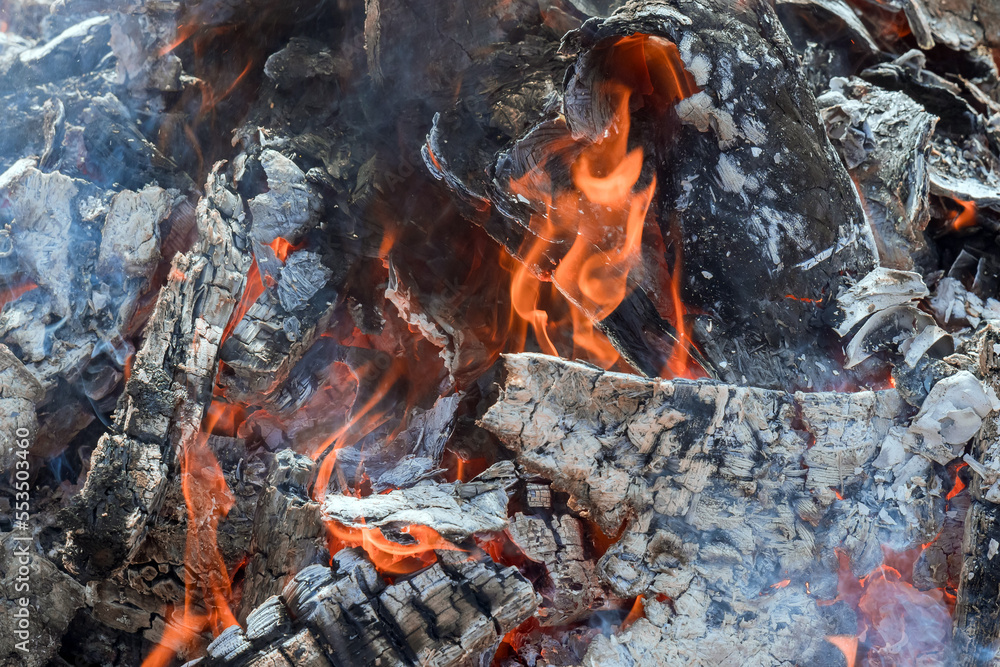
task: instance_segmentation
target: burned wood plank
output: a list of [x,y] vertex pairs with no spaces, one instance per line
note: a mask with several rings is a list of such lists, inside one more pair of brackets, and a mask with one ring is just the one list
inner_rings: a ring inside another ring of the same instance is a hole
[[244,242],[241,218],[235,208],[238,198],[226,189],[219,166],[207,184],[208,195],[198,205],[199,239],[192,251],[174,258],[170,276],[147,328],[145,343],[136,355],[133,372],[116,415],[114,431],[102,437],[92,455],[91,470],[84,487],[64,516],[68,528],[63,561],[68,570],[83,576],[104,575],[124,565],[139,546],[149,521],[157,512],[164,496],[169,472],[175,464],[175,449],[199,434],[204,411],[211,397],[222,334],[241,292],[251,258],[240,249]]
[[[926,428],[898,422],[907,409],[896,390],[847,393],[790,393],[706,382],[652,381],[537,355],[506,355],[500,397],[483,415],[481,424],[501,439],[527,471],[552,480],[553,488],[569,494],[568,506],[614,535],[624,526],[622,537],[599,561],[597,572],[619,597],[665,595],[673,600],[676,617],[663,628],[646,627],[656,640],[662,628],[668,645],[693,656],[703,654],[706,646],[752,646],[774,636],[767,595],[784,596],[805,624],[838,625],[817,608],[815,598],[830,599],[836,593],[837,549],[847,554],[855,575],[862,577],[881,563],[883,543],[902,550],[930,542],[942,529],[944,484],[910,430]],[[762,664],[779,664],[796,654],[826,655],[823,641],[803,644],[793,637]],[[755,608],[750,621],[719,624],[709,609],[719,606],[734,618]],[[954,422],[945,415],[936,415],[933,429],[948,430]],[[672,634],[675,627],[692,627],[691,634]],[[810,582],[811,594],[794,585]]]
[[271,597],[247,618],[247,630],[231,628],[208,647],[208,657],[194,662],[205,667],[236,664],[269,665],[363,665],[400,666],[431,665],[445,667],[471,664],[499,642],[501,637],[531,615],[538,603],[530,585],[516,570],[450,552],[438,552],[438,563],[387,586],[359,548],[337,552],[330,567],[315,564],[301,571],[287,583],[279,600]]
[[350,527],[402,527],[414,524],[429,526],[446,538],[455,541],[466,538],[475,533],[503,530],[507,525],[507,489],[517,481],[513,463],[504,461],[494,465],[469,482],[445,484],[430,482],[359,498],[346,495],[332,494],[327,496],[323,506],[324,517]]

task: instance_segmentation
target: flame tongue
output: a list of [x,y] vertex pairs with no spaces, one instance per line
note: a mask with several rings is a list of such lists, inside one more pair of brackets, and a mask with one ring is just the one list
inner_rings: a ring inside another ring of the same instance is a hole
[[210,424],[204,431],[182,443],[181,458],[181,483],[187,511],[188,530],[185,551],[185,597],[183,613],[168,624],[158,645],[142,663],[142,667],[166,667],[178,652],[193,645],[204,631],[211,630],[217,637],[225,628],[238,623],[229,605],[233,595],[230,577],[217,544],[218,522],[227,515],[234,503],[234,498],[227,485],[221,468],[214,454],[208,445],[208,434],[214,426]]
[[[645,157],[642,147],[629,149],[632,104],[663,113],[669,105],[694,93],[698,89],[680,61],[676,47],[668,41],[646,35],[635,35],[615,40],[602,50],[604,79],[593,84],[592,94],[605,100],[594,107],[610,109],[605,125],[582,131],[565,127],[546,140],[538,165],[511,179],[509,192],[521,202],[530,202],[533,212],[528,223],[531,233],[520,250],[522,265],[513,272],[511,287],[514,310],[533,330],[540,347],[548,354],[559,354],[551,334],[553,323],[572,321],[575,348],[609,368],[619,357],[604,337],[594,336],[593,322],[605,319],[619,306],[637,281],[633,275],[641,265],[643,228],[657,187],[655,176],[642,186]],[[679,287],[680,263],[678,256],[669,287],[675,326],[681,334],[680,351],[664,371],[673,375],[687,375],[687,345]],[[551,290],[545,290],[539,281],[551,281],[570,305],[571,318],[553,318],[558,301]],[[571,175],[571,188],[559,186],[554,175],[565,170]]]

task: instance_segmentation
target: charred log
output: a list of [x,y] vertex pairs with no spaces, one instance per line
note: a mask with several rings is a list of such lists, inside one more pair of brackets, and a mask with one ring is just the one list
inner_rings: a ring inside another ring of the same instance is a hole
[[330,567],[315,564],[299,572],[285,587],[280,598],[270,598],[248,616],[246,631],[235,625],[217,638],[208,649],[208,657],[194,664],[205,665],[307,665],[317,667],[329,665],[433,665],[443,667],[469,664],[532,613],[537,603],[531,587],[516,570],[446,552],[438,552],[438,563],[388,587],[359,549],[339,551]]
[[92,455],[91,470],[84,487],[64,518],[68,530],[64,561],[68,570],[84,576],[105,575],[125,564],[140,545],[150,519],[155,516],[163,500],[169,473],[175,464],[175,447],[199,434],[205,409],[210,399],[222,333],[234,309],[248,269],[249,257],[239,249],[245,243],[240,221],[233,219],[235,196],[226,189],[218,172],[208,183],[209,194],[198,206],[200,241],[190,253],[177,256],[148,328],[146,342],[136,356],[133,372],[116,415],[115,431],[102,437]]
[[[818,331],[809,325],[814,306],[787,295],[815,300],[837,289],[838,274],[862,275],[873,267],[875,254],[863,212],[848,177],[824,135],[814,102],[795,64],[796,58],[773,12],[760,4],[742,5],[737,12],[708,4],[630,4],[607,20],[593,20],[563,40],[560,55],[565,59],[566,85],[551,56],[527,60],[527,67],[544,62],[528,79],[537,79],[557,97],[516,98],[518,125],[505,124],[494,108],[506,113],[506,89],[491,88],[485,103],[468,102],[437,119],[424,154],[429,168],[473,208],[492,207],[496,214],[487,228],[515,255],[523,254],[520,239],[533,235],[532,208],[511,191],[511,181],[524,178],[559,142],[599,136],[609,119],[612,105],[601,90],[615,41],[636,33],[677,45],[689,87],[661,116],[650,110],[675,95],[667,89],[646,97],[646,109],[631,120],[637,134],[657,148],[645,155],[644,173],[656,175],[655,213],[659,234],[668,247],[664,257],[655,260],[677,272],[671,244],[681,244],[684,258],[682,299],[711,316],[711,324],[694,330],[715,372],[732,381],[744,376],[754,385],[775,386],[792,381],[807,387],[806,373],[794,369],[813,360],[803,341],[817,341]],[[640,335],[615,337],[619,326],[612,315],[603,324],[626,358],[645,373],[656,376],[668,361],[663,352],[672,347],[657,326],[633,325]],[[656,305],[666,300],[664,275],[630,276],[630,289],[637,300],[647,296]],[[561,250],[555,249],[534,269],[543,274],[559,263]],[[810,361],[802,362],[794,355],[772,362],[788,346]],[[743,61],[733,51],[735,43],[750,45]],[[750,211],[751,200],[762,196],[767,206]],[[566,187],[555,174],[554,187]],[[572,298],[572,287],[559,285]]]

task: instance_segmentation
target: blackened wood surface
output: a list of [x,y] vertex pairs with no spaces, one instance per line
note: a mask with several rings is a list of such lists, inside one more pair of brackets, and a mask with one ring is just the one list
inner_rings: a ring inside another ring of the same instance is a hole
[[[576,136],[599,135],[601,114],[597,106],[601,47],[620,37],[642,32],[673,41],[700,91],[677,104],[666,120],[638,111],[632,115],[633,134],[646,144],[646,168],[657,173],[656,219],[664,239],[683,239],[683,301],[712,322],[696,331],[717,374],[728,381],[746,380],[760,386],[830,386],[838,382],[829,363],[823,371],[813,361],[824,361],[814,303],[837,290],[841,275],[861,277],[875,265],[874,243],[856,191],[826,135],[795,55],[775,14],[764,2],[693,1],[629,3],[609,19],[594,19],[564,38],[559,52],[566,63],[566,85],[553,57],[540,57],[545,48],[517,45],[526,56],[508,76],[537,81],[525,96],[512,95],[502,72],[494,76],[485,104],[463,99],[462,105],[437,119],[424,155],[429,165],[471,208],[492,206],[507,221],[484,223],[514,254],[528,228],[528,208],[509,191],[509,180],[523,175],[538,157],[538,143],[564,124]],[[602,324],[624,355],[646,374],[659,374],[666,359],[663,330],[645,323],[630,325],[639,335],[617,336],[614,314]],[[633,280],[635,298],[661,301],[668,285]],[[665,262],[674,265],[674,250],[667,248]],[[517,108],[516,123],[502,122]],[[628,300],[622,307],[638,310]]]

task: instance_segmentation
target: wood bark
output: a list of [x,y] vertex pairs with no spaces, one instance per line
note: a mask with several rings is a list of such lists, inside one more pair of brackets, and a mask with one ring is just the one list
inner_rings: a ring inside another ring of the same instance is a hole
[[438,563],[387,586],[360,549],[346,549],[335,554],[331,567],[316,565],[305,568],[290,580],[279,597],[271,597],[247,617],[247,630],[233,625],[208,647],[208,656],[193,663],[206,667],[227,665],[337,667],[378,665],[384,667],[427,665],[446,667],[476,664],[508,632],[532,614],[538,602],[530,584],[513,568],[505,568],[488,561],[474,560],[459,552],[438,552]]

